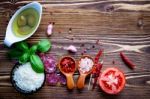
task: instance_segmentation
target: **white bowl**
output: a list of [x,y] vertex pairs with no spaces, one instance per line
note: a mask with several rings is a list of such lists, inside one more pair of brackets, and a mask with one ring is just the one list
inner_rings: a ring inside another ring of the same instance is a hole
[[[14,43],[24,40],[32,36],[35,32],[39,26],[41,20],[42,12],[42,5],[40,3],[36,2],[31,2],[33,3],[30,3],[22,7],[18,10],[16,12],[12,17],[9,22],[6,30],[6,36],[5,34],[4,44],[8,46],[9,47]],[[39,14],[39,19],[37,24],[35,28],[32,32],[27,35],[23,37],[19,37],[14,34],[16,33],[13,33],[12,25],[15,18],[19,13],[28,8],[34,8]]]

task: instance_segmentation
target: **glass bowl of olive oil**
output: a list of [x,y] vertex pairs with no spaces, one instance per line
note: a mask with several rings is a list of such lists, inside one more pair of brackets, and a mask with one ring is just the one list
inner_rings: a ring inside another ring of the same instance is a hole
[[5,34],[4,44],[8,46],[9,48],[13,43],[18,42],[24,40],[28,38],[34,34],[38,27],[40,23],[42,14],[42,7],[40,3],[36,2],[31,2],[33,3],[30,3],[22,7],[18,10],[16,12],[12,17],[9,22],[6,30],[6,36]]

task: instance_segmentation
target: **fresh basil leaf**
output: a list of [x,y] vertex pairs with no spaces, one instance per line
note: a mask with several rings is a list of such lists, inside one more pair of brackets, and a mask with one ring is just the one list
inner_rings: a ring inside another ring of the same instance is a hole
[[38,44],[38,45],[37,49],[41,52],[47,52],[51,47],[51,43],[48,39],[45,39],[41,40]]
[[16,42],[15,46],[17,49],[23,51],[23,52],[27,52],[29,49],[29,47],[27,43],[28,42],[22,41],[17,43]]
[[19,58],[19,62],[21,63],[25,63],[29,60],[30,54],[27,52],[25,53]]
[[31,55],[36,53],[37,49],[37,45],[33,45],[30,49],[30,53]]
[[34,54],[30,56],[30,62],[34,71],[38,73],[43,73],[44,71],[44,66],[42,61],[38,55],[37,55]]
[[15,49],[11,49],[8,53],[8,56],[9,58],[13,58],[18,59],[22,54],[22,52],[21,52],[14,48]]

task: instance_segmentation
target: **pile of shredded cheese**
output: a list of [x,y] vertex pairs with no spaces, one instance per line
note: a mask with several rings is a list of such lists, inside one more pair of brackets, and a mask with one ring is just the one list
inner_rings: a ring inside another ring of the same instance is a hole
[[92,68],[94,64],[92,60],[93,59],[91,59],[87,57],[83,58],[80,60],[79,66],[79,70],[83,73],[89,72]]
[[42,85],[44,81],[44,73],[36,73],[32,68],[30,63],[29,62],[27,63],[22,65],[15,69],[13,78],[16,83],[17,86],[21,89],[27,91],[34,91],[42,86]]

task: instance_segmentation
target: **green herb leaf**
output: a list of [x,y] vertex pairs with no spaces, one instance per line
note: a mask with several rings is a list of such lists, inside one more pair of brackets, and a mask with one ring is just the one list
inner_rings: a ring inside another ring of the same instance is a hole
[[22,52],[21,52],[14,48],[15,49],[11,49],[8,53],[8,57],[10,58],[14,58],[18,59],[22,54]]
[[37,45],[33,45],[30,49],[30,53],[31,55],[36,53],[37,49]]
[[34,71],[38,73],[43,73],[44,71],[44,66],[42,61],[38,55],[37,55],[34,54],[30,56],[30,62]]
[[47,52],[51,47],[51,43],[48,39],[45,39],[41,40],[38,44],[38,50],[41,52]]
[[29,50],[29,46],[28,46],[27,42],[23,41],[21,42],[19,42],[15,44],[15,47],[19,50],[25,52],[27,52]]
[[19,62],[22,63],[24,63],[28,61],[30,56],[31,55],[27,52],[25,53],[19,58]]

